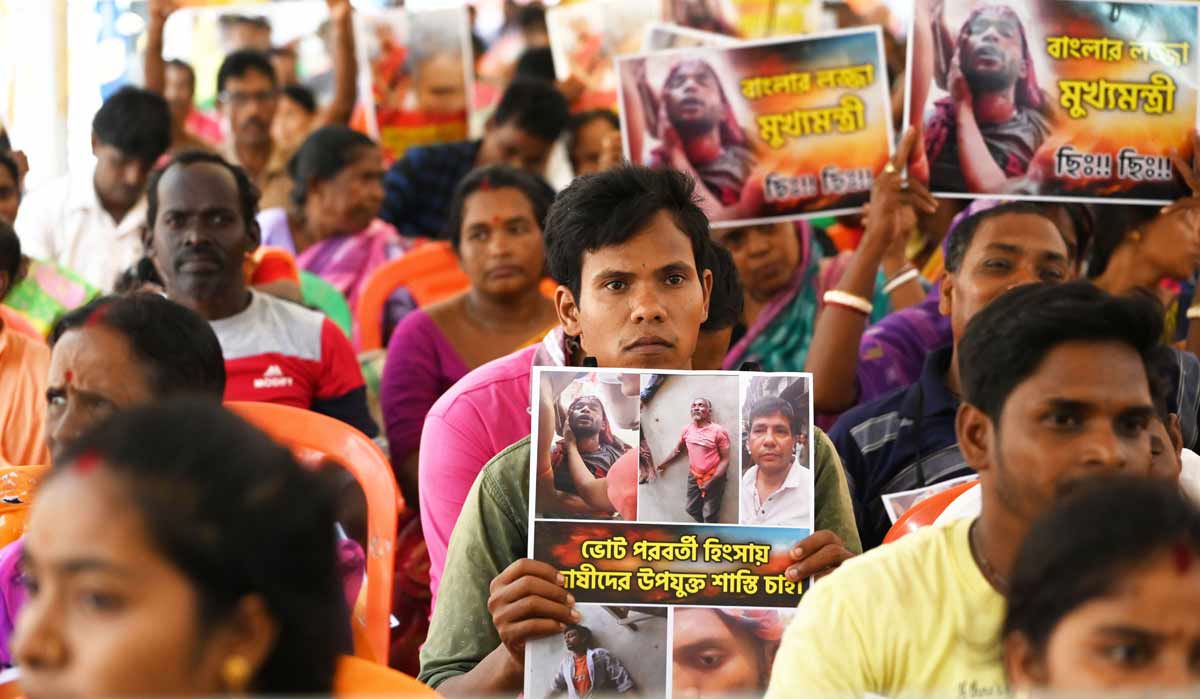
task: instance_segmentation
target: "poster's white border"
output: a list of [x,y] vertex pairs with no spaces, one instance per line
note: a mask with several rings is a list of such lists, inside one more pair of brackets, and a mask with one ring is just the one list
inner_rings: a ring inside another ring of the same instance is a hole
[[683,48],[718,48],[738,46],[741,42],[737,38],[728,35],[700,30],[664,21],[656,21],[648,24],[645,29],[642,44],[642,55],[658,53],[676,49],[653,49],[649,46],[650,38],[655,30],[708,42],[705,47],[679,47]]

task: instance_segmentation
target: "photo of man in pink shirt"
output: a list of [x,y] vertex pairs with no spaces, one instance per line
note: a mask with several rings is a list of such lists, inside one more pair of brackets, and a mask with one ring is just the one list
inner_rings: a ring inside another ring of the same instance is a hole
[[678,443],[672,451],[657,468],[660,473],[686,447],[690,469],[687,484],[687,496],[686,511],[696,522],[709,523],[717,522],[726,485],[726,476],[730,461],[730,440],[728,430],[712,421],[712,404],[707,398],[699,397],[692,401],[690,411],[692,421],[685,427]]

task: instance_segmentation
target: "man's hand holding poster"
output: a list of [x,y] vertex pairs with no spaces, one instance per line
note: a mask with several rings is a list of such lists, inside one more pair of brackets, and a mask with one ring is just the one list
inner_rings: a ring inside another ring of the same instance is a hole
[[[552,565],[581,618],[558,634],[526,644],[526,696],[542,698],[559,694],[579,699],[593,692],[659,697],[696,689],[733,695],[763,691],[785,623],[809,583],[796,573],[796,544],[818,545],[813,532],[815,508],[810,375],[719,372],[666,372],[535,368],[536,413],[532,435],[530,558]],[[729,648],[732,668],[744,667],[745,672],[708,672],[702,656],[716,644]]]

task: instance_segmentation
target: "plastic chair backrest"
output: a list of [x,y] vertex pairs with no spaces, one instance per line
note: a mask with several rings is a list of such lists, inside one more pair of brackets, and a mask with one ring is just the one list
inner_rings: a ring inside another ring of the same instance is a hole
[[888,531],[883,543],[890,543],[918,530],[932,525],[946,508],[960,495],[965,491],[978,485],[978,481],[971,481],[956,485],[952,487],[934,494],[925,499],[918,502],[903,513]]
[[436,241],[420,245],[398,258],[383,264],[372,273],[359,296],[355,313],[360,335],[360,352],[383,347],[383,312],[388,298],[395,289],[405,286],[419,306],[425,306],[469,288],[469,279],[460,267],[457,258],[448,242]]
[[0,468],[0,547],[6,546],[24,534],[34,493],[41,481],[49,471],[50,466],[40,465],[29,466],[8,466]]
[[366,497],[368,521],[367,582],[365,623],[371,652],[376,659],[388,659],[396,532],[399,514],[404,505],[388,459],[370,439],[357,430],[335,419],[309,411],[284,405],[252,402],[228,402],[227,407],[277,441],[296,451],[320,453],[349,470],[359,483]]
[[352,329],[353,316],[347,300],[341,292],[326,280],[305,270],[301,270],[299,274],[301,295],[305,303],[316,308],[323,313],[346,334],[348,339],[352,336]]
[[415,699],[419,697],[440,697],[436,691],[412,677],[381,664],[369,662],[352,656],[340,656],[335,674],[333,692],[333,697],[391,697],[403,699]]

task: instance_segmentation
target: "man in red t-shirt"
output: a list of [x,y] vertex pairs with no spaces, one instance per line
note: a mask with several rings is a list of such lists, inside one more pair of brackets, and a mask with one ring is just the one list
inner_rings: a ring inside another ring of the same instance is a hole
[[691,471],[688,477],[686,511],[698,522],[717,522],[726,483],[726,475],[730,459],[730,441],[728,431],[720,425],[712,421],[712,404],[707,398],[696,398],[691,405],[691,422],[684,429],[679,442],[658,468],[660,472],[686,447]]

